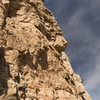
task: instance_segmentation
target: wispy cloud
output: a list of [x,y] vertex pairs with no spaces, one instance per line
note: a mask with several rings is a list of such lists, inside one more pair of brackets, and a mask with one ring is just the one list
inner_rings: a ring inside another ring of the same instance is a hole
[[100,77],[99,79],[100,75],[100,53],[99,53],[93,57],[96,57],[94,61],[93,60],[94,65],[93,63],[94,67],[90,67],[93,65],[89,64],[90,68],[89,72],[87,73],[85,79],[84,84],[86,88],[86,89],[89,93],[92,99],[93,100],[99,100],[100,98]]
[[100,77],[99,79],[100,73],[100,54],[98,54],[97,57],[94,62],[95,67],[93,68],[91,68],[90,73],[89,71],[88,76],[85,82],[85,87],[86,85],[87,90],[92,91],[99,86],[100,86]]
[[[100,100],[96,98],[94,98],[96,97],[100,98],[99,94],[97,93],[96,92],[97,88],[100,88],[100,77],[99,79],[100,73],[100,0],[52,0],[54,1],[50,0],[56,4],[53,6],[55,10],[54,14],[55,14],[57,21],[58,19],[59,24],[61,27],[62,28],[64,37],[68,40],[68,47],[66,51],[76,72],[80,74],[85,80],[84,79],[84,84],[86,88],[91,94],[93,96],[94,90],[96,94],[93,98],[93,100]],[[100,93],[100,90],[99,91]]]

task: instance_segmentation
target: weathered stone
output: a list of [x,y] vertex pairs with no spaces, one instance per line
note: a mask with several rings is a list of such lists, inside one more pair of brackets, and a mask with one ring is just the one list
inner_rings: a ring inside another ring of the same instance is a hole
[[58,52],[60,52],[64,51],[67,45],[67,43],[63,36],[58,35],[57,34],[56,39],[54,43],[54,46]]
[[1,0],[0,3],[0,100],[91,100],[83,85],[82,86],[82,82],[81,77],[74,73],[74,72],[71,66],[70,62],[68,58],[64,52],[65,48],[66,48],[67,42],[62,35],[62,31],[58,25],[57,22],[54,17],[52,12],[45,7],[43,3],[44,0]]

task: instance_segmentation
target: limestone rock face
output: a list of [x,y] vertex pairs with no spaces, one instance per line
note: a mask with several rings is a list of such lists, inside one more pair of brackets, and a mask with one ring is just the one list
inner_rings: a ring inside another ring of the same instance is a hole
[[64,52],[65,48],[66,48],[67,42],[62,35],[62,31],[58,25],[51,11],[50,11],[44,6],[43,1],[45,0],[0,0],[0,100],[91,100],[89,96],[81,82],[83,82],[82,81],[79,75],[75,74],[70,64],[70,62],[68,58]]

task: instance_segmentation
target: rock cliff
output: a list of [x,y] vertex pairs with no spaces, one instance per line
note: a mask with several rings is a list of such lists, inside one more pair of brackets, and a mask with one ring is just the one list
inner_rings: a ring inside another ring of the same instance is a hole
[[66,48],[67,42],[62,35],[62,31],[58,25],[51,11],[50,11],[44,6],[43,1],[45,0],[0,0],[0,100],[91,100],[83,85],[82,86],[82,81],[79,75],[75,74],[70,64],[70,62],[68,58],[64,52],[65,48]]

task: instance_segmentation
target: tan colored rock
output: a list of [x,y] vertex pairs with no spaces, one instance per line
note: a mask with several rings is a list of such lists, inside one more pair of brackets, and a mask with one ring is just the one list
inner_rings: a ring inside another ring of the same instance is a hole
[[64,51],[67,45],[67,43],[63,36],[58,35],[57,34],[56,39],[54,43],[54,46],[57,51],[60,52]]
[[44,0],[1,0],[0,3],[0,100],[91,100],[83,85],[82,86],[82,82],[81,77],[74,73],[74,72],[71,66],[70,62],[68,58],[64,52],[65,48],[66,48],[67,42],[62,35],[62,31],[58,25],[57,22],[54,17],[52,12],[45,7],[43,3]]

